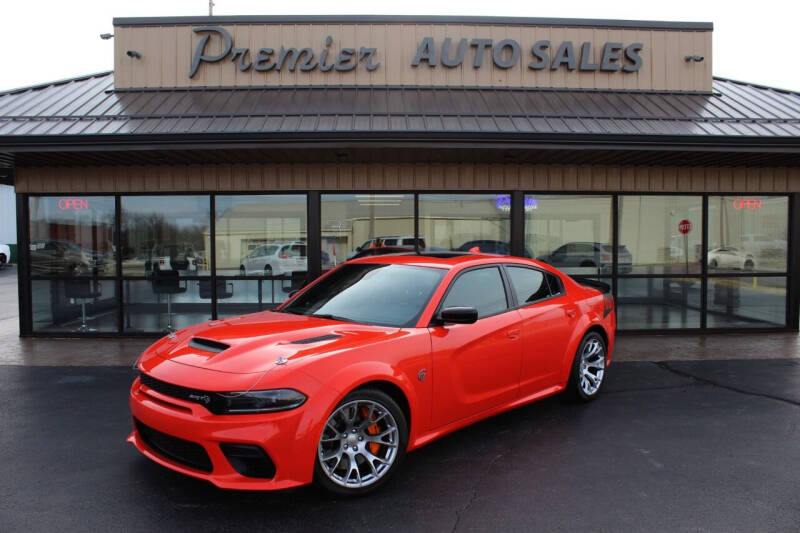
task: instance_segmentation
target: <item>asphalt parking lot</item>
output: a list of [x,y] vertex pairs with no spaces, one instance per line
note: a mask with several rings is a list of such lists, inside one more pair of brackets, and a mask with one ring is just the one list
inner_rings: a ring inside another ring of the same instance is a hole
[[0,531],[488,531],[798,531],[800,504],[800,359],[743,361],[627,362],[613,365],[603,396],[590,405],[569,404],[557,397],[498,416],[444,438],[408,456],[399,476],[378,493],[359,499],[335,499],[310,487],[276,494],[224,491],[204,482],[183,477],[148,461],[124,441],[131,426],[126,401],[133,370],[118,366],[70,367],[0,366]]

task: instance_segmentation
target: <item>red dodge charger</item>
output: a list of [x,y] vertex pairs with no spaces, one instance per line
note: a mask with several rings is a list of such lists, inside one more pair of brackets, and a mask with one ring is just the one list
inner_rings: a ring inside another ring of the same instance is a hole
[[614,342],[615,318],[613,300],[598,282],[579,282],[547,265],[530,259],[474,254],[408,254],[364,258],[347,262],[298,292],[278,309],[196,325],[163,338],[146,350],[137,363],[139,374],[129,393],[134,429],[128,440],[148,458],[166,467],[224,488],[256,490],[279,489],[313,483],[341,494],[363,493],[379,487],[397,470],[406,453],[471,423],[563,391],[583,400],[592,400],[600,391]]

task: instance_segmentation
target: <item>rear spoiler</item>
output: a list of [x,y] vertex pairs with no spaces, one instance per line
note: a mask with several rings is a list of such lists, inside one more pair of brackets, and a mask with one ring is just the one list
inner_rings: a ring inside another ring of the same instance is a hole
[[604,294],[611,294],[611,286],[606,283],[592,279],[579,276],[569,276],[574,280],[581,285],[587,286],[598,290]]

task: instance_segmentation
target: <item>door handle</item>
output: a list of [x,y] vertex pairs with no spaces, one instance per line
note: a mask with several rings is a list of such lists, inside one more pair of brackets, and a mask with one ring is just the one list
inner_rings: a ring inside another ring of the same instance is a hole
[[573,318],[575,317],[577,313],[576,310],[572,309],[565,310],[568,317]]
[[512,329],[514,330],[509,330],[507,331],[507,335],[510,339],[514,339],[518,338],[522,330],[518,329]]

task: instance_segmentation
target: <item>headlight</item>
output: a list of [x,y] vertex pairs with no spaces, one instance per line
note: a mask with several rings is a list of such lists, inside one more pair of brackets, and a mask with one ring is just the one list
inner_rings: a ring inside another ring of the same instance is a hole
[[216,395],[219,400],[218,413],[223,414],[244,414],[283,411],[299,407],[306,401],[307,397],[298,391],[291,389],[274,389],[268,390],[222,393]]

